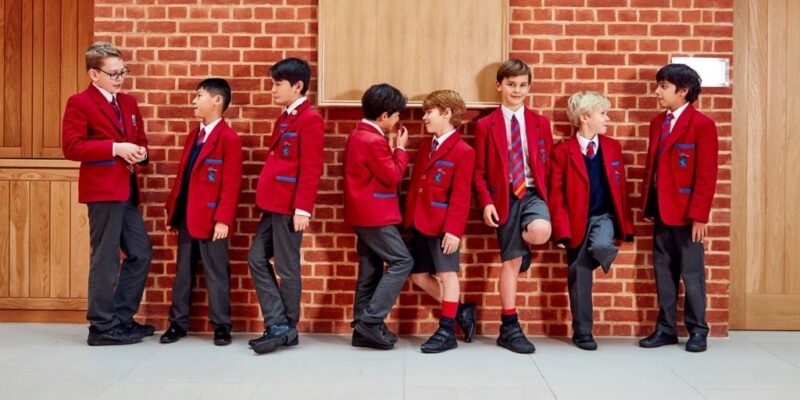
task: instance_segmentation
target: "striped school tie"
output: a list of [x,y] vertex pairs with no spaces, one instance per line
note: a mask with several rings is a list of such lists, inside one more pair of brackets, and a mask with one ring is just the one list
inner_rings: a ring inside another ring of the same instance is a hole
[[511,132],[511,141],[512,141],[510,157],[511,173],[511,181],[514,195],[520,199],[524,196],[526,189],[526,184],[524,170],[524,159],[520,128],[519,122],[514,114],[511,120],[510,126]]
[[431,148],[429,154],[429,159],[432,158],[433,155],[437,149],[439,145],[438,139],[433,138]]
[[671,132],[671,122],[674,117],[673,113],[667,113],[664,121],[661,126],[661,133],[659,137],[659,142],[656,156],[655,161],[655,171],[653,182],[656,183],[658,178],[658,174],[659,158],[665,149],[663,145],[664,141],[669,135]]
[[595,155],[595,143],[593,142],[589,142],[587,146],[586,155],[587,158],[592,159]]

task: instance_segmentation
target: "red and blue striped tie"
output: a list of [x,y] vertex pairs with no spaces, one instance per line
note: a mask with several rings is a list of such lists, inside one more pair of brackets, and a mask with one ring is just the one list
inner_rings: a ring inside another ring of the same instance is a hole
[[511,181],[514,195],[520,199],[524,196],[526,189],[526,185],[524,169],[524,159],[521,135],[521,131],[519,123],[515,115],[511,119],[510,127],[511,133],[511,155],[510,159],[511,173]]
[[659,142],[656,156],[655,161],[655,171],[654,178],[653,182],[656,183],[658,178],[658,174],[659,158],[665,149],[663,145],[664,141],[669,135],[671,132],[671,122],[674,117],[673,113],[667,113],[664,121],[661,126],[661,133],[659,137]]

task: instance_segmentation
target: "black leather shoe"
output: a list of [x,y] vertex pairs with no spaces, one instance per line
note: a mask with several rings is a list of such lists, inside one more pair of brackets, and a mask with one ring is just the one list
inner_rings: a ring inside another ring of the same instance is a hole
[[575,345],[579,348],[585,350],[593,351],[597,349],[597,344],[593,338],[591,334],[587,335],[573,335],[572,340]]
[[693,352],[704,352],[707,348],[707,344],[706,335],[698,333],[692,333],[689,338],[686,344],[686,351]]
[[155,332],[154,326],[149,324],[141,324],[134,320],[131,322],[125,325],[126,329],[133,329],[139,332],[143,336],[153,336]]
[[293,340],[287,342],[284,346],[290,347],[295,346],[297,346],[299,343],[299,334],[295,336]]
[[394,344],[380,344],[370,340],[359,333],[359,332],[354,329],[351,342],[352,347],[362,347],[375,349],[382,350],[391,350],[394,346]]
[[381,323],[370,324],[363,321],[359,321],[355,326],[355,330],[367,339],[382,346],[394,345],[389,338],[387,338],[381,325]]
[[230,327],[226,326],[220,326],[215,328],[214,332],[213,343],[218,346],[223,346],[231,344],[232,338],[230,332]]
[[258,354],[264,354],[273,352],[282,346],[292,342],[297,339],[297,330],[292,328],[285,324],[275,325],[269,327],[263,336],[253,341],[252,346],[253,351]]
[[128,329],[121,324],[119,324],[105,331],[100,331],[91,325],[89,329],[89,334],[87,338],[87,345],[92,346],[123,345],[137,343],[141,341],[144,336],[135,330]]
[[160,338],[160,343],[167,344],[177,342],[181,337],[185,337],[187,335],[187,331],[175,323],[171,323],[168,329],[164,332]]
[[456,316],[456,320],[464,334],[464,341],[468,343],[472,341],[476,331],[476,303],[464,303],[461,311]]
[[440,327],[426,342],[421,345],[421,351],[424,353],[438,353],[457,348],[457,343],[455,334]]
[[535,352],[535,347],[524,335],[518,322],[500,326],[500,334],[497,340],[497,345],[508,349],[514,352],[524,354],[530,354]]
[[660,347],[665,345],[678,344],[678,337],[675,335],[670,335],[663,332],[659,330],[657,330],[647,337],[639,341],[639,346],[645,348],[655,348]]
[[383,335],[390,343],[395,344],[397,343],[398,339],[397,335],[391,331],[389,330],[388,326],[384,323],[383,322],[379,325],[381,325],[381,330],[383,334]]

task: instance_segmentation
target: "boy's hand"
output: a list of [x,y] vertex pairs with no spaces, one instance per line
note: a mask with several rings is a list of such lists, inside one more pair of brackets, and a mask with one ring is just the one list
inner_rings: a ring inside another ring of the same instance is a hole
[[408,131],[406,127],[405,126],[401,126],[398,130],[396,140],[396,147],[405,149],[406,146],[408,142]]
[[654,218],[650,217],[644,217],[644,220],[647,222],[652,223],[654,220]]
[[165,219],[165,226],[168,232],[176,232],[176,231],[175,227],[171,226],[170,223],[169,218]]
[[137,152],[136,150],[137,163],[145,160],[147,156],[146,149],[145,147],[139,146]]
[[452,254],[457,251],[459,247],[460,239],[454,237],[446,233],[443,238],[441,247],[444,255],[448,255]]
[[556,246],[561,249],[565,249],[565,245],[562,243],[558,243]]
[[294,231],[296,232],[300,232],[307,228],[309,223],[309,218],[310,217],[297,214],[296,213],[293,217],[293,221]]
[[483,220],[486,225],[496,228],[500,226],[498,224],[499,218],[496,208],[492,203],[483,208]]
[[144,148],[134,144],[125,142],[126,143],[116,143],[115,148],[115,154],[130,164],[134,164],[139,162],[140,153],[143,158]]
[[216,222],[214,228],[214,232],[212,237],[212,241],[214,241],[218,239],[223,239],[227,238],[228,234],[229,227],[225,224],[220,222]]
[[692,226],[692,242],[702,242],[707,234],[707,225],[708,224],[696,221],[693,221]]

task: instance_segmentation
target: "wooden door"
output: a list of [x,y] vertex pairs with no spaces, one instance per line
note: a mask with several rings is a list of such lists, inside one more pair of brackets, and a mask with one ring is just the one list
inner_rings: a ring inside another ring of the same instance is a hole
[[800,191],[800,58],[800,0],[735,0],[734,63],[733,172],[732,226],[731,329],[769,329],[800,330]]
[[85,70],[84,53],[93,38],[93,0],[0,0],[0,130],[0,158],[63,158],[60,147],[60,128],[62,114],[67,98],[89,84]]
[[83,318],[85,313],[89,256],[88,224],[85,206],[77,202],[77,163],[64,160],[61,151],[61,118],[68,96],[85,88],[88,83],[83,54],[93,39],[93,0],[0,0],[0,320],[51,321],[69,321]]

